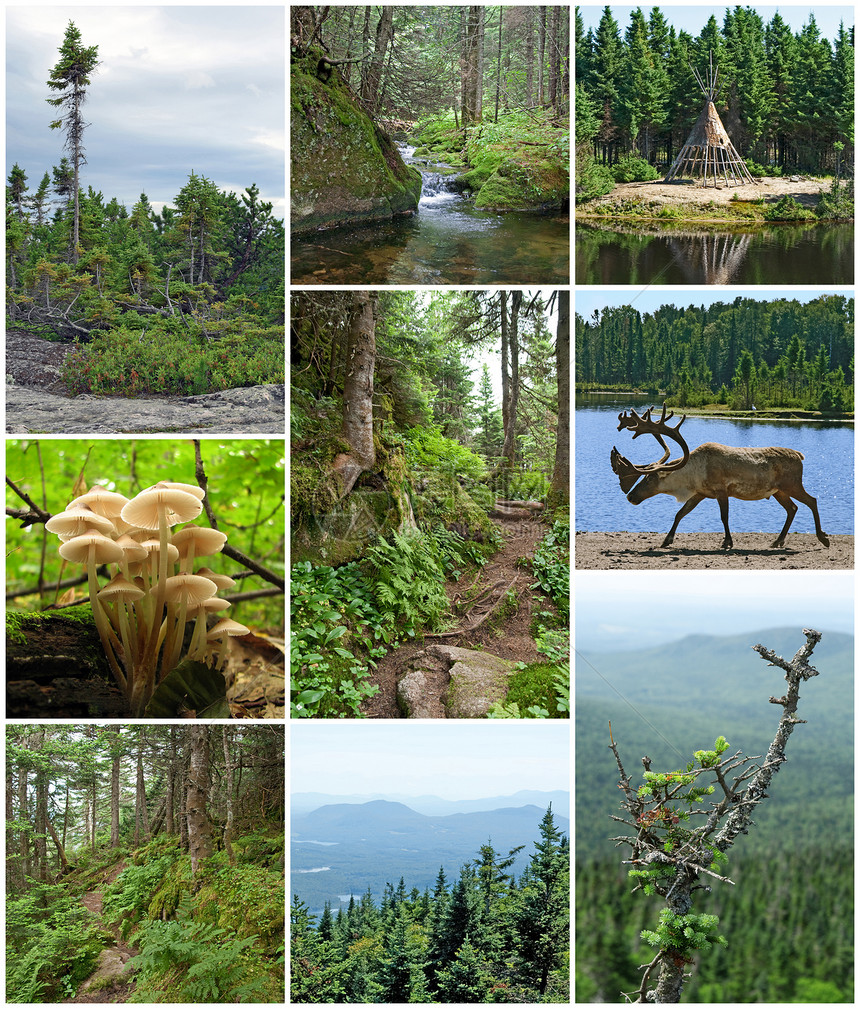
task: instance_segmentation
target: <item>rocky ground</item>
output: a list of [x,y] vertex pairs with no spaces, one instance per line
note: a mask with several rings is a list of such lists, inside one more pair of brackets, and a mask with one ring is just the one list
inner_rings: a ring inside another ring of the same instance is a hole
[[8,434],[48,433],[57,434],[79,433],[96,434],[130,433],[190,433],[210,430],[225,434],[269,433],[283,434],[285,427],[285,386],[269,385],[227,390],[200,396],[178,397],[143,397],[135,399],[82,395],[70,398],[61,381],[61,367],[70,345],[49,342],[19,330],[11,330],[7,332],[6,427]]
[[852,569],[854,561],[853,535],[830,535],[830,549],[823,546],[813,534],[788,533],[785,548],[775,549],[770,546],[774,538],[772,533],[733,533],[734,550],[721,550],[722,532],[713,531],[706,533],[677,533],[672,547],[660,549],[665,532],[630,533],[626,532],[578,532],[575,536],[575,566],[578,570],[637,569],[671,570],[690,569],[786,570],[801,569]]

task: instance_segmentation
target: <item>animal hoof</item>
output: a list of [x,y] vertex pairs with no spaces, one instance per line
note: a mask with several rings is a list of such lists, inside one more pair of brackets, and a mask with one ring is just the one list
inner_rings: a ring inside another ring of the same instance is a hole
[[826,535],[822,533],[818,537],[821,543],[828,548],[830,547],[830,543],[829,539]]

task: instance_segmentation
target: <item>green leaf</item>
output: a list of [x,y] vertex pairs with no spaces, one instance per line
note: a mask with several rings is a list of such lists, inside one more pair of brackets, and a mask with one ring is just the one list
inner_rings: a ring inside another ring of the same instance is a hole
[[230,718],[231,714],[226,696],[226,682],[221,672],[201,662],[185,660],[172,670],[156,689],[144,713],[150,718],[174,718],[183,710],[192,710],[197,712],[198,717],[215,718]]

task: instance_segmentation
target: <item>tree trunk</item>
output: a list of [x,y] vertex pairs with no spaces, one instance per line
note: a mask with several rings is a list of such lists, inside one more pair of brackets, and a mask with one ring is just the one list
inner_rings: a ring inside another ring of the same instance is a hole
[[[519,392],[519,372],[518,317],[523,295],[521,291],[511,291],[511,310],[509,323],[507,327],[507,340],[510,365],[510,379],[508,387],[508,399],[502,456],[506,460],[509,471],[514,468],[516,452],[515,431],[517,420]],[[505,300],[503,296],[502,309],[504,313]]]
[[569,505],[570,496],[570,435],[569,424],[570,402],[570,356],[569,333],[570,293],[566,291],[559,291],[556,348],[556,363],[558,392],[557,396],[558,404],[557,439],[550,500],[552,509]]
[[233,805],[233,767],[231,759],[230,750],[232,743],[232,732],[228,726],[223,727],[223,748],[225,768],[226,814],[226,821],[224,835],[224,845],[228,858],[229,864],[234,864],[234,855],[232,847],[233,823],[234,818]]
[[375,334],[378,292],[356,291],[353,298],[353,306],[347,342],[344,393],[343,437],[350,447],[349,453],[341,453],[334,459],[333,470],[339,481],[338,495],[343,498],[351,491],[360,474],[372,468],[376,460],[373,438],[373,393],[376,350]]
[[[47,823],[47,803],[48,799],[47,784],[47,769],[36,767],[35,794],[34,837],[34,875],[42,881],[47,881],[47,847],[46,843]],[[42,730],[31,735],[29,748],[35,752],[39,752],[43,746],[46,733]]]
[[111,824],[111,847],[116,848],[119,843],[119,807],[120,785],[120,726],[115,726],[111,729],[114,738],[112,739],[111,794],[110,812]]
[[178,772],[177,761],[176,736],[176,727],[171,725],[170,734],[170,756],[167,775],[165,830],[170,836],[175,833],[174,813],[175,791],[175,783]]
[[213,849],[212,838],[212,828],[206,806],[206,799],[209,788],[209,726],[195,724],[188,727],[188,737],[190,749],[190,763],[188,777],[187,802],[188,840],[192,876],[196,875],[200,860],[210,857]]
[[543,106],[544,102],[546,43],[546,6],[538,6],[539,59],[538,64],[538,104]]
[[461,120],[464,127],[479,123],[482,117],[482,95],[484,7],[474,5],[469,7],[466,17],[461,68]]
[[393,35],[393,7],[383,5],[380,9],[380,17],[377,26],[373,57],[367,63],[366,72],[363,78],[361,97],[366,107],[372,114],[378,107],[381,96],[380,84],[385,61],[386,52]]

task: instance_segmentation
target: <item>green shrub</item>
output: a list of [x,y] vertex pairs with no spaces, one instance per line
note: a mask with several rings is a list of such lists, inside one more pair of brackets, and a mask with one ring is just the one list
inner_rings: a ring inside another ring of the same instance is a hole
[[632,154],[621,159],[611,167],[611,172],[614,180],[619,183],[642,181],[651,181],[659,177],[659,173],[656,168],[647,161]]
[[834,178],[829,192],[820,194],[815,213],[819,219],[836,220],[848,220],[854,218],[853,183],[848,180],[842,181]]
[[538,580],[537,584],[550,596],[561,614],[566,620],[570,605],[570,526],[557,520],[538,545],[535,551],[532,562],[533,569]]
[[109,331],[95,333],[91,343],[78,345],[66,356],[61,375],[70,392],[132,396],[158,394],[197,395],[238,387],[284,382],[283,327],[264,329],[246,326],[240,334],[227,335],[217,340],[209,340],[186,330],[171,319],[139,328],[127,323]]
[[765,220],[778,222],[785,221],[815,220],[815,214],[801,206],[792,196],[785,195],[777,203],[767,209],[764,214]]
[[404,434],[406,457],[411,467],[417,470],[431,470],[451,475],[468,477],[474,480],[480,480],[486,474],[486,467],[482,458],[456,440],[444,436],[436,425],[428,427],[415,427]]

